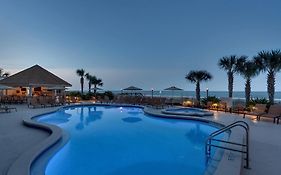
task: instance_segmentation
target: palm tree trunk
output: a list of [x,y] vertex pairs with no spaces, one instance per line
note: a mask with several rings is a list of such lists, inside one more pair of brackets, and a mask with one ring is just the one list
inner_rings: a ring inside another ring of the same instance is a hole
[[250,101],[251,89],[251,79],[249,78],[246,79],[245,88],[245,92],[246,106],[248,106]]
[[91,91],[91,82],[89,80],[88,88],[89,86],[89,90],[88,90],[90,95]]
[[81,90],[81,94],[83,94],[84,82],[84,78],[82,77],[80,78]]
[[200,83],[198,80],[196,83],[196,98],[200,105]]
[[233,76],[233,72],[228,72],[228,86],[229,98],[232,98],[233,96],[233,83],[234,77]]
[[95,83],[94,85],[94,96],[96,96],[96,92],[97,90],[96,89],[97,85]]
[[267,89],[268,93],[269,101],[270,104],[274,104],[274,100],[275,86],[275,72],[271,70],[269,72],[268,70],[267,79]]

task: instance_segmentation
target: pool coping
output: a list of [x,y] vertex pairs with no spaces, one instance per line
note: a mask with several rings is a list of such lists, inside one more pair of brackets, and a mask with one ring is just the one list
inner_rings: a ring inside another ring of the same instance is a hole
[[176,115],[191,116],[196,116],[200,117],[213,116],[214,114],[214,113],[209,111],[198,108],[195,109],[197,109],[201,111],[202,112],[191,112],[189,113],[181,112],[167,111],[170,109],[187,109],[191,107],[171,107],[173,108],[169,108],[161,110],[162,113],[170,115]]
[[[23,125],[28,127],[40,129],[50,133],[49,137],[44,140],[22,154],[9,168],[6,175],[30,175],[32,165],[40,155],[44,154],[45,151],[52,147],[56,144],[62,139],[63,135],[63,131],[60,127],[53,125],[44,123],[40,123],[33,119],[41,116],[47,114],[53,113],[60,110],[64,108],[81,106],[88,105],[113,106],[118,106],[122,107],[126,106],[133,107],[138,107],[143,109],[144,113],[157,117],[171,118],[180,119],[195,120],[205,122],[219,126],[224,126],[226,125],[206,118],[199,117],[178,115],[164,114],[163,113],[159,114],[155,114],[151,108],[139,105],[121,104],[87,103],[81,103],[75,104],[67,105],[60,107],[49,112],[44,112],[38,115],[29,116],[23,117]],[[230,151],[225,151],[222,158],[217,166],[216,170],[211,174],[217,175],[221,174],[236,175],[240,174],[242,162],[242,155],[238,153],[234,155],[235,159],[229,159],[229,155],[233,156]],[[241,134],[230,134],[230,140],[236,140],[240,137],[241,139]],[[208,173],[206,170],[205,175]]]

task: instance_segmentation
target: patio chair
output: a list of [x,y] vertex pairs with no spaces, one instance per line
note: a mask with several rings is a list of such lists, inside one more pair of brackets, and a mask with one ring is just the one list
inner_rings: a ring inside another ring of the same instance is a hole
[[200,107],[200,103],[197,99],[193,99],[193,106],[191,107]]
[[209,100],[204,108],[210,110],[212,109],[213,102],[210,101]]
[[237,104],[234,106],[233,105],[233,110],[232,108],[231,112],[236,113],[239,115],[239,114],[243,114],[243,118],[245,118],[245,106],[239,103]]
[[253,107],[252,111],[245,111],[244,113],[244,117],[245,119],[245,115],[250,115],[259,116],[263,114],[266,114],[265,110],[266,112],[266,108],[267,110],[266,104],[257,104]]
[[221,101],[221,102],[217,104],[217,111],[221,111],[226,112],[228,111],[227,103],[223,101]]
[[32,105],[33,108],[38,107],[42,107],[40,103],[39,102],[39,98],[37,97],[31,97],[30,99],[29,97],[28,103],[28,107],[31,107]]
[[46,97],[47,104],[52,107],[53,106],[57,105],[55,103],[55,97],[51,96],[53,97]]
[[257,116],[257,120],[260,120],[260,118],[273,118],[273,122],[274,124],[277,119],[277,123],[278,125],[281,114],[281,105],[279,104],[273,104],[275,105],[271,105],[269,108],[268,113],[267,113]]
[[41,107],[46,107],[48,103],[47,102],[46,97],[42,96],[39,96],[39,104],[41,104]]
[[18,110],[14,107],[8,107],[10,106],[0,104],[0,111],[7,112],[11,112],[11,110],[13,110],[17,111]]

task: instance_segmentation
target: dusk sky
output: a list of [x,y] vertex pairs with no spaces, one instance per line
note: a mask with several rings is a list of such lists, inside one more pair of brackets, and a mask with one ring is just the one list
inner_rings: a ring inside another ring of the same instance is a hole
[[[214,80],[201,84],[202,91],[208,87],[211,90],[227,90],[227,78],[226,73],[218,68],[217,63],[220,57],[233,54],[252,56],[256,55],[258,51],[272,49],[281,49],[281,0],[275,0],[129,0],[102,0],[96,1],[74,0],[0,0],[0,67],[12,74],[29,67],[38,64],[74,85],[71,89],[79,89],[79,79],[75,72],[79,68],[83,68],[91,74],[103,79],[104,89],[117,90],[133,85],[149,90],[152,88],[160,90],[173,85],[180,87],[186,90],[194,90],[195,86],[184,79],[185,75],[191,70],[207,70],[214,76]],[[262,73],[258,78],[253,79],[252,91],[266,91],[266,74]],[[244,91],[244,80],[237,75],[234,84],[234,90]],[[276,91],[281,91],[281,75],[277,73],[276,86]]]

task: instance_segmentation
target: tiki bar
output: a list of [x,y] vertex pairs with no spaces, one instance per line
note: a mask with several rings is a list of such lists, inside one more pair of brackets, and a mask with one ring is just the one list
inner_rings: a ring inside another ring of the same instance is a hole
[[37,106],[46,106],[61,105],[65,103],[65,91],[66,87],[70,87],[72,85],[50,72],[38,65],[35,65],[31,67],[8,77],[0,80],[0,103],[26,103],[30,106],[36,107]]

